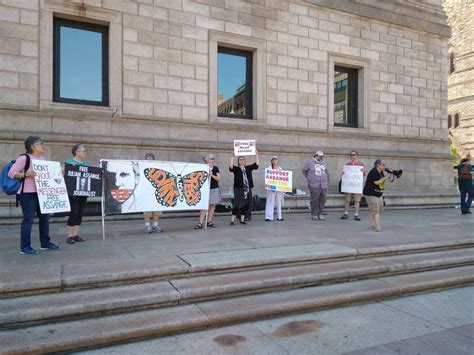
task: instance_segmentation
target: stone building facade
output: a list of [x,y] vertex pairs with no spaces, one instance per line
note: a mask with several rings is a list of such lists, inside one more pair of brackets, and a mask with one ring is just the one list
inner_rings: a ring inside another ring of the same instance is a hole
[[448,17],[448,23],[452,30],[452,35],[448,49],[448,120],[447,124],[450,137],[454,145],[463,156],[469,154],[474,157],[474,6],[471,0],[444,0],[443,5]]
[[[296,171],[293,186],[305,189],[306,184],[298,169],[318,149],[325,151],[332,176],[333,192],[350,149],[357,149],[365,162],[371,165],[376,157],[384,157],[391,167],[404,169],[404,177],[390,186],[386,194],[437,197],[452,191],[447,124],[447,51],[450,32],[440,0],[403,1],[255,0],[0,0],[0,163],[4,164],[23,151],[23,140],[30,134],[40,135],[47,143],[47,159],[62,160],[68,156],[72,143],[83,142],[89,149],[91,163],[103,158],[140,158],[148,151],[155,152],[160,160],[197,161],[207,152],[215,152],[224,177],[222,184],[225,192],[231,184],[230,174],[225,173],[233,139],[256,139],[263,166],[269,164],[270,155],[279,155],[282,167]],[[54,44],[54,19],[64,19],[108,27],[108,80],[107,105],[103,106],[58,102],[54,98],[53,48]],[[217,54],[220,46],[250,52],[252,57],[252,119],[220,117],[218,113]],[[354,126],[337,125],[334,101],[335,73],[339,67],[349,68],[357,80],[354,84],[357,122]],[[263,190],[263,168],[257,172],[257,192]]]

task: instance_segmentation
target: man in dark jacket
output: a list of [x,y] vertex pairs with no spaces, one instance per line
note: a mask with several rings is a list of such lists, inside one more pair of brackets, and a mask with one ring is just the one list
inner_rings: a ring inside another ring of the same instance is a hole
[[472,182],[473,167],[470,163],[470,158],[469,156],[462,159],[460,163],[457,167],[458,173],[458,186],[460,194],[461,204],[461,211],[462,215],[467,215],[472,213],[470,209],[474,195],[474,190]]

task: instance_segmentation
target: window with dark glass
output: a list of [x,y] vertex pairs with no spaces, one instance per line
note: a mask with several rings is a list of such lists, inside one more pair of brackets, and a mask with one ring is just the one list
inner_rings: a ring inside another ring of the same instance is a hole
[[454,73],[456,69],[456,64],[455,53],[451,53],[449,56],[449,74]]
[[217,107],[218,116],[249,119],[252,119],[252,52],[245,51],[221,47],[218,47],[218,66],[217,70],[218,82]]
[[450,115],[448,115],[448,128],[449,130],[452,126],[452,116]]
[[454,117],[454,128],[457,128],[459,125],[459,120],[460,118],[458,113],[456,113]]
[[109,106],[108,94],[108,27],[99,25],[79,22],[56,18],[54,22],[54,30],[53,39],[54,43],[53,68],[53,101],[60,102],[92,105]]
[[334,126],[356,127],[358,126],[357,107],[358,98],[357,94],[358,86],[358,71],[357,69],[335,66],[334,77]]

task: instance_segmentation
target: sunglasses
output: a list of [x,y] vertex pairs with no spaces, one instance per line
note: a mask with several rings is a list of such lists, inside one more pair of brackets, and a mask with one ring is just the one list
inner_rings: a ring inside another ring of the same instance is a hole
[[357,156],[357,154],[350,154],[350,156]]

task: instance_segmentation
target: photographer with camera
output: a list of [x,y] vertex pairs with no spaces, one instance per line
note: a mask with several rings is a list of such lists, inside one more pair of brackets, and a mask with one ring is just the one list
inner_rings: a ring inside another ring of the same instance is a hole
[[380,224],[380,216],[383,211],[383,201],[382,197],[385,186],[385,182],[390,179],[393,182],[393,175],[385,171],[385,161],[381,159],[377,159],[374,163],[374,168],[368,173],[363,192],[369,207],[369,222],[370,220],[369,228],[379,232],[381,231]]

